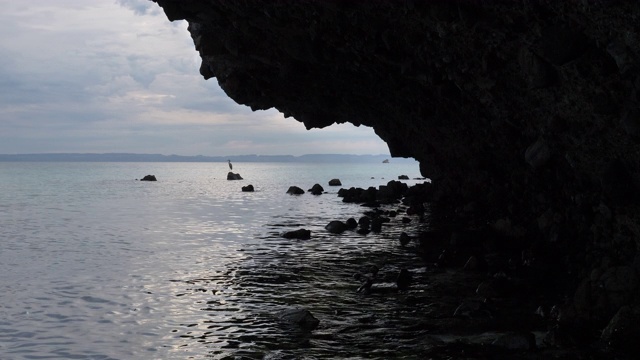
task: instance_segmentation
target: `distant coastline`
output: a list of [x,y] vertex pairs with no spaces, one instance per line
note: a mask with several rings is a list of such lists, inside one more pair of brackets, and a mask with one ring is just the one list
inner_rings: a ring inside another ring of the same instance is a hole
[[385,154],[371,155],[333,154],[310,154],[298,156],[288,155],[254,155],[203,156],[201,155],[193,156],[150,154],[118,153],[41,153],[37,154],[0,154],[0,162],[225,162],[229,159],[233,162],[283,162],[292,163],[296,162],[305,163],[383,163],[384,160],[388,160],[392,163],[409,163],[416,161],[412,158],[393,158]]

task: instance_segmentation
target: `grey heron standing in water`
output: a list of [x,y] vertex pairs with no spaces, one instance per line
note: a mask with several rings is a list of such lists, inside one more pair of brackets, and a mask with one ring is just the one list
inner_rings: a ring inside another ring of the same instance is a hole
[[232,169],[233,168],[231,163],[229,159],[228,162],[228,164],[231,171]]

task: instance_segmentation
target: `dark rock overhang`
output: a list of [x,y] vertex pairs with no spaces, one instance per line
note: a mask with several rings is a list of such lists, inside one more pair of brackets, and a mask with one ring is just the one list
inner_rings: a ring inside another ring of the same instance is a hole
[[[206,78],[215,77],[224,91],[237,102],[255,110],[273,107],[313,129],[344,122],[370,126],[389,146],[392,155],[417,158],[424,176],[434,179],[433,199],[449,206],[454,213],[473,208],[483,222],[505,225],[502,230],[527,234],[528,240],[557,244],[568,253],[569,271],[582,281],[576,296],[582,312],[610,314],[622,304],[638,298],[638,284],[614,291],[625,295],[610,296],[603,277],[609,270],[640,263],[636,256],[640,229],[637,204],[638,193],[640,118],[640,3],[636,1],[394,1],[251,1],[155,0],[171,20],[186,19],[197,51],[203,59],[200,73]],[[609,296],[605,305],[595,300],[597,290]],[[593,268],[603,276],[589,277]],[[580,298],[587,292],[589,301]]]

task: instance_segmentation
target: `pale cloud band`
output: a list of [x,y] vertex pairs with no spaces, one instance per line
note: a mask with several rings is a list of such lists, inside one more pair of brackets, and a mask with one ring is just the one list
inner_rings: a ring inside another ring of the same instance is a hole
[[99,152],[123,152],[195,155],[264,154],[344,153],[357,154],[388,154],[388,148],[369,128],[346,125],[336,125],[320,130],[306,131],[303,125],[292,119],[285,119],[275,110],[252,112],[249,108],[235,104],[219,88],[214,78],[206,81],[198,73],[200,62],[184,22],[170,23],[157,5],[149,0],[118,0],[114,2],[99,0],[41,0],[19,1],[0,0],[0,29],[4,35],[0,40],[0,153]]

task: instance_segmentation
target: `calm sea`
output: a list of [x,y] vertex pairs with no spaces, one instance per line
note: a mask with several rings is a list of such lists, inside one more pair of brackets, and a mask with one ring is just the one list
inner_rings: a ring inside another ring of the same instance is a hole
[[[381,341],[380,326],[371,326],[368,333],[350,331],[350,326],[368,323],[366,319],[392,316],[395,321],[411,321],[411,311],[405,312],[395,297],[365,297],[355,292],[359,285],[351,275],[361,266],[376,262],[389,280],[400,266],[418,268],[411,250],[399,247],[397,237],[400,231],[415,232],[419,224],[402,224],[398,218],[380,234],[359,235],[353,232],[333,236],[323,229],[329,221],[362,216],[363,207],[342,203],[335,187],[328,187],[328,180],[339,177],[344,187],[377,187],[405,173],[411,178],[420,177],[417,163],[355,164],[234,163],[234,170],[246,180],[226,181],[227,163],[32,163],[0,163],[0,359],[126,359],[249,358],[387,358],[400,350]],[[291,306],[306,306],[322,323],[311,335],[280,323],[274,314]],[[308,190],[314,183],[320,183],[328,194],[291,196],[284,193],[292,184]],[[305,227],[312,231],[312,240],[288,240],[280,237],[281,232]],[[158,182],[135,181],[147,174],[155,174]],[[256,192],[242,193],[241,186],[252,184]],[[393,343],[410,352],[399,338]],[[409,186],[420,181],[408,180]]]

